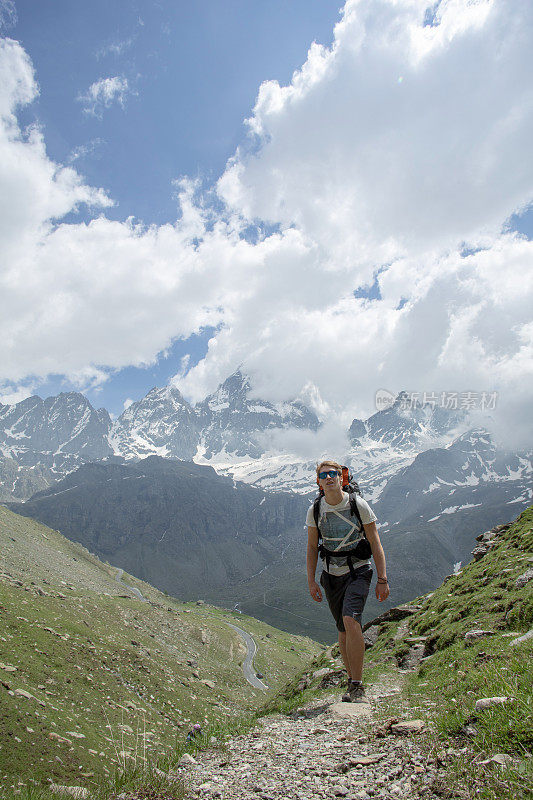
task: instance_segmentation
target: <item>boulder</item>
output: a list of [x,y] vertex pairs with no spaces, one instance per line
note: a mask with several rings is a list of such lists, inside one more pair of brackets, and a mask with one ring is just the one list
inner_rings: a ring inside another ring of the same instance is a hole
[[14,690],[14,694],[21,697],[28,699],[35,699],[35,697],[30,693],[25,690],[18,688]]
[[326,667],[313,672],[312,677],[313,679],[317,679],[322,677],[330,673],[330,668]]
[[511,755],[503,753],[499,753],[486,760],[479,762],[481,765],[485,766],[494,763],[498,765],[503,767],[507,766],[511,766],[516,762]]

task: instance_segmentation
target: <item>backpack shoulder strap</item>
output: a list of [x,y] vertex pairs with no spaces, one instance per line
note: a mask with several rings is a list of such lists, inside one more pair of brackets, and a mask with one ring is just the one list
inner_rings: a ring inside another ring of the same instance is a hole
[[315,523],[315,527],[319,530],[319,536],[320,538],[320,533],[318,521],[319,521],[321,496],[314,499],[313,506],[313,515]]
[[352,516],[356,516],[360,526],[361,530],[366,539],[364,527],[360,513],[357,503],[357,496],[355,492],[349,494],[350,512]]

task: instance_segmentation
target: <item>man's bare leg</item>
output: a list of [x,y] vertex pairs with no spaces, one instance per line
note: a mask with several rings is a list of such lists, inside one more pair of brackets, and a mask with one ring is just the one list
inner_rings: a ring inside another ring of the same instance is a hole
[[[346,657],[345,662],[350,677],[356,681],[362,681],[364,655],[365,651],[365,644],[360,623],[351,617],[347,616],[343,616],[343,620],[346,631],[345,636],[345,645]],[[340,634],[339,635],[339,645],[340,643]]]
[[352,675],[350,669],[350,665],[347,654],[346,645],[346,633],[339,631],[338,635],[338,639],[339,647],[342,659],[348,675],[348,679],[350,679]]

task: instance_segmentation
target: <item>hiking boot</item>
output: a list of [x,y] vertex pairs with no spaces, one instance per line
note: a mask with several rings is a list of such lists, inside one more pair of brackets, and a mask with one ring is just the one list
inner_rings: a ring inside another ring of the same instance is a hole
[[342,696],[342,702],[366,702],[365,690],[362,684],[360,683],[350,681],[348,686],[348,690]]
[[351,688],[351,678],[347,676],[346,683],[346,690],[343,694],[341,700],[344,702],[351,702],[349,693]]
[[365,690],[363,684],[352,684],[349,691],[350,698],[350,702],[360,703],[363,702],[367,702]]

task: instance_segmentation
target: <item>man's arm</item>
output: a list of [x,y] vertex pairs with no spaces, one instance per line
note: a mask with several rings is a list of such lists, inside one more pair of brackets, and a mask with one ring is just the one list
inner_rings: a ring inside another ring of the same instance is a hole
[[312,526],[308,526],[307,560],[307,575],[310,594],[315,601],[320,602],[322,599],[322,593],[320,588],[315,579],[315,574],[318,557],[318,529]]
[[364,524],[364,528],[366,537],[370,543],[375,564],[378,575],[378,582],[376,585],[376,597],[381,602],[389,597],[389,587],[386,581],[386,563],[385,556],[377,529],[376,523],[374,522],[368,524]]

